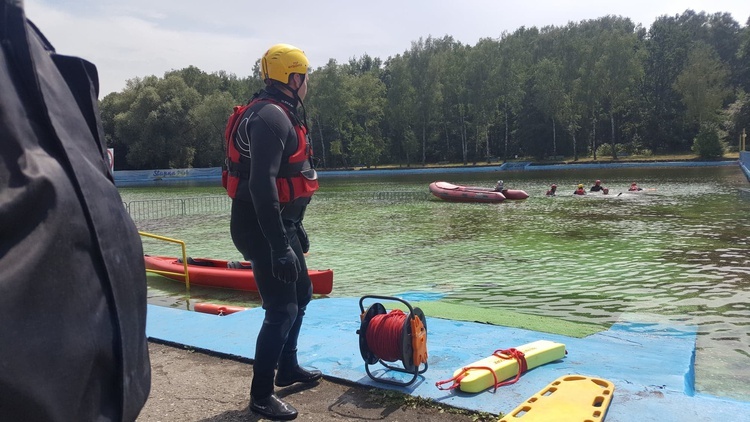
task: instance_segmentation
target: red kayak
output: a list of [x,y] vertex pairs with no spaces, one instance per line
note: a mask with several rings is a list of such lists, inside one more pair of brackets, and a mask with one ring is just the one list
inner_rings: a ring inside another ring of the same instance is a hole
[[528,198],[528,194],[523,190],[506,189],[498,192],[491,188],[461,186],[442,181],[436,181],[429,185],[430,192],[437,197],[447,201],[458,202],[498,203],[508,199],[518,200]]
[[[199,286],[223,288],[246,291],[258,291],[254,278],[251,263],[243,261],[231,261],[201,258],[188,258],[188,271],[190,284]],[[184,282],[184,264],[175,257],[144,255],[146,270],[163,271],[179,274],[172,274],[158,273],[163,276],[177,281]],[[323,295],[332,293],[333,281],[333,270],[317,270],[307,269],[312,282],[313,293]]]

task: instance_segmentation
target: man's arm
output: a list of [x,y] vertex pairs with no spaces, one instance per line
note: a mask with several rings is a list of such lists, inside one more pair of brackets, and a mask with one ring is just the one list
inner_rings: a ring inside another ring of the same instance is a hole
[[276,181],[286,146],[296,147],[296,133],[285,112],[275,105],[268,104],[258,111],[250,127],[251,151],[252,162],[249,180],[249,189],[260,226],[270,246],[272,253],[274,276],[286,282],[295,282],[300,266],[296,256],[289,245],[281,215]]

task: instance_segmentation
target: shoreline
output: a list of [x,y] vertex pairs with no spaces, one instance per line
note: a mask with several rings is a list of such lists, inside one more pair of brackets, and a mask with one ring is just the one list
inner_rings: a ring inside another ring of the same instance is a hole
[[[372,176],[442,173],[485,173],[515,171],[581,170],[609,168],[697,167],[718,167],[739,165],[750,182],[750,152],[743,152],[738,160],[702,161],[689,160],[653,161],[594,162],[580,163],[548,163],[528,161],[512,161],[496,164],[487,164],[471,166],[412,167],[364,168],[356,169],[318,170],[321,178],[331,177]],[[174,183],[196,182],[221,185],[222,168],[218,167],[211,168],[187,169],[124,170],[113,171],[114,184],[119,187],[163,185]]]

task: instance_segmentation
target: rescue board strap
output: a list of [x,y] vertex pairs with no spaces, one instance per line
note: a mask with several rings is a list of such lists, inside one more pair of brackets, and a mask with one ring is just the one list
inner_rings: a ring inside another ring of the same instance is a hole
[[[461,380],[468,375],[470,370],[484,370],[488,371],[492,374],[494,381],[493,386],[494,388],[493,393],[499,387],[512,384],[518,381],[523,373],[527,371],[528,367],[524,353],[517,349],[513,348],[507,349],[497,349],[492,355],[505,360],[515,359],[518,364],[518,371],[515,378],[506,381],[498,382],[496,373],[493,369],[487,366],[469,366],[465,367],[456,375],[452,378],[436,382],[436,387],[441,390],[451,390],[460,387]],[[444,388],[443,385],[452,382],[454,383],[449,386]]]

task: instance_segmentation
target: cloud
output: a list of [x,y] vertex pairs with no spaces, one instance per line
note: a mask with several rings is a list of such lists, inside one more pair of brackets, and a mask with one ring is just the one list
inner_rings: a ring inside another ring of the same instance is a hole
[[443,0],[381,0],[377,2],[338,1],[304,2],[297,0],[269,4],[237,0],[214,2],[183,0],[53,0],[25,0],[26,12],[61,54],[80,56],[95,63],[99,70],[103,95],[123,88],[128,79],[153,75],[162,76],[165,72],[193,65],[209,73],[222,70],[244,77],[250,75],[253,65],[269,46],[281,42],[293,44],[305,50],[313,67],[324,66],[331,57],[341,63],[365,54],[385,60],[410,49],[412,42],[430,36],[438,38],[449,35],[460,43],[474,45],[481,38],[499,38],[503,32],[512,32],[521,27],[563,26],[569,23],[611,15],[627,17],[647,28],[659,15],[679,15],[687,9],[710,12],[730,12],[741,25],[750,17],[750,1],[728,0],[698,1],[694,0],[631,0],[627,2],[605,2],[598,0],[558,1],[542,0],[518,4],[494,0],[464,0],[460,2]]
[[125,15],[99,16],[95,18],[76,16],[70,13],[45,7],[36,13],[34,18],[27,9],[27,15],[36,23],[38,18],[40,29],[48,37],[58,53],[83,57],[97,65],[100,75],[102,96],[110,92],[121,90],[128,79],[152,75],[163,76],[164,72],[193,65],[207,72],[223,70],[243,76],[249,75],[255,59],[242,53],[252,41],[241,37],[190,30],[167,29],[160,27],[152,21]]

